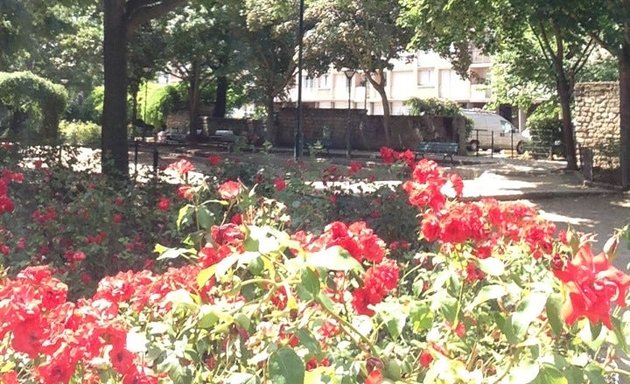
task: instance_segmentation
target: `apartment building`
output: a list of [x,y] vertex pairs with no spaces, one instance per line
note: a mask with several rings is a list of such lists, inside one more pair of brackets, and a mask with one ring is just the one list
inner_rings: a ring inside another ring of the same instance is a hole
[[[386,72],[386,89],[392,115],[406,115],[409,111],[404,102],[413,97],[425,98],[436,97],[453,100],[466,108],[483,108],[492,96],[490,87],[492,59],[476,50],[473,53],[469,79],[462,79],[452,67],[451,63],[434,52],[418,52],[414,54],[407,54],[395,61],[392,69]],[[303,77],[302,99],[306,108],[348,108],[348,99],[350,99],[350,108],[366,109],[368,114],[379,115],[383,113],[381,97],[365,79],[362,73],[355,73],[350,82],[350,95],[346,74],[341,71],[332,71],[317,78]],[[289,90],[289,100],[295,102],[297,98],[297,84]],[[514,123],[520,126],[526,117],[520,114]]]

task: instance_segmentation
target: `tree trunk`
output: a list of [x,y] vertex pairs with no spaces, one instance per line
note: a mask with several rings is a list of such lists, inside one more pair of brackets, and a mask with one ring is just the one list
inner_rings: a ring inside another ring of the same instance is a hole
[[621,177],[622,187],[627,190],[630,186],[630,23],[625,23],[625,39],[619,57],[619,82],[620,102],[619,106],[620,110],[620,157]]
[[199,113],[200,85],[200,65],[196,62],[192,62],[192,76],[190,81],[189,92],[189,135],[192,140],[195,141],[197,140],[197,122]]
[[384,85],[378,84],[372,84],[381,97],[383,110],[383,125],[385,137],[385,142],[387,146],[391,146],[391,136],[389,127],[390,115],[391,114],[390,109],[388,98],[385,89]]
[[213,114],[213,117],[218,118],[224,118],[226,113],[227,99],[227,93],[229,84],[228,81],[227,76],[218,76],[217,79],[217,83],[215,103]]
[[[389,146],[391,145],[391,136],[389,127],[390,115],[390,110],[388,98],[385,90],[386,82],[384,77],[384,73],[381,69],[377,74],[379,79],[378,83],[371,75],[366,76],[368,80],[373,87],[379,94],[381,96],[383,111],[383,125],[386,145]],[[371,73],[368,71],[363,71],[366,73]]]
[[567,169],[572,170],[577,170],[577,164],[575,143],[571,112],[571,100],[573,91],[571,86],[563,73],[557,74],[557,89],[560,101],[562,120],[562,131],[565,148],[565,154],[567,162]]
[[104,0],[104,83],[105,87],[104,96],[104,106],[102,120],[102,172],[107,175],[127,179],[129,171],[127,132],[127,43],[128,39],[124,0]]
[[277,141],[277,130],[275,124],[274,112],[275,108],[274,103],[274,96],[267,96],[267,99],[265,105],[267,115],[266,120],[266,139],[274,145],[276,145]]

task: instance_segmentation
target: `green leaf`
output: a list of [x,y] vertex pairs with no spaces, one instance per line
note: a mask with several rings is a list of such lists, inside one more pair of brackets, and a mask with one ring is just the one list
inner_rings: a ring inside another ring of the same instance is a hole
[[197,324],[198,327],[204,329],[208,329],[213,327],[220,322],[226,324],[230,324],[234,323],[234,318],[228,313],[219,309],[219,307],[212,305],[203,305],[200,309],[200,318]]
[[564,322],[561,315],[562,302],[562,298],[560,294],[554,293],[549,296],[547,300],[546,307],[547,318],[548,318],[553,332],[555,336],[559,336],[562,332],[564,327]]
[[533,382],[539,374],[540,368],[538,364],[532,361],[521,361],[519,365],[511,369],[509,374],[508,381],[511,384],[525,384]]
[[193,205],[188,204],[180,208],[178,215],[177,221],[176,222],[177,228],[179,231],[182,227],[182,226],[189,223],[195,208]]
[[248,236],[244,239],[243,244],[245,251],[250,252],[258,252],[259,250],[259,241]]
[[304,383],[305,377],[305,368],[301,358],[297,355],[293,349],[289,348],[281,348],[271,354],[268,365],[269,369],[269,378],[273,384],[297,384]]
[[600,367],[593,365],[588,365],[584,370],[585,373],[587,377],[590,384],[604,384],[607,382],[604,378],[605,373],[603,371]]
[[628,344],[627,344],[625,336],[623,332],[623,324],[619,318],[615,317],[611,317],[612,322],[613,326],[613,331],[618,343],[618,346],[620,346],[624,353],[628,354],[630,351]]
[[430,329],[433,321],[433,314],[430,309],[428,305],[424,303],[416,303],[411,307],[410,314],[410,318],[412,326],[413,331],[417,333],[421,331]]
[[495,300],[502,297],[507,294],[506,288],[501,285],[495,284],[493,285],[488,285],[481,288],[481,289],[473,301],[467,306],[466,310],[470,311],[478,305],[490,300]]
[[197,217],[199,225],[203,228],[207,230],[209,230],[214,223],[215,216],[214,215],[206,206],[200,206],[198,207],[197,208]]
[[319,356],[321,353],[321,347],[319,341],[313,336],[309,330],[305,329],[299,329],[296,334],[301,344],[306,347],[309,351],[309,353],[319,358]]
[[197,327],[202,329],[206,329],[210,328],[219,322],[219,316],[215,310],[206,307],[202,308],[202,313],[203,313],[201,317],[197,323]]
[[503,275],[505,271],[505,267],[504,263],[500,260],[493,257],[489,257],[485,259],[478,259],[479,268],[487,275],[492,276],[499,276]]
[[154,253],[155,252],[160,254],[157,259],[158,260],[171,259],[175,259],[183,255],[191,253],[190,249],[180,248],[168,248],[157,244],[154,249]]
[[321,304],[328,310],[332,312],[334,312],[335,311],[334,307],[334,303],[330,300],[330,298],[321,292],[320,292],[317,298],[317,301]]
[[316,272],[312,269],[307,267],[303,271],[301,275],[301,282],[297,285],[298,294],[302,300],[311,300],[318,296],[320,291],[320,283],[319,278]]
[[318,252],[309,254],[306,261],[308,265],[319,268],[336,271],[347,271],[354,270],[363,271],[363,268],[359,262],[355,259],[343,248],[339,246],[334,246]]
[[396,302],[383,302],[375,305],[375,311],[385,324],[390,335],[393,339],[397,339],[401,335],[407,320],[408,315],[403,305]]
[[542,312],[545,307],[548,297],[548,293],[534,291],[527,295],[519,305],[517,311],[513,313],[511,320],[515,335],[519,338],[524,338],[528,328],[534,319],[536,319]]
[[203,288],[215,273],[216,271],[216,264],[200,271],[200,272],[197,277],[197,283],[199,288]]
[[563,376],[562,372],[553,366],[546,364],[544,364],[541,369],[539,373],[538,378],[539,382],[543,384],[568,384],[568,380]]

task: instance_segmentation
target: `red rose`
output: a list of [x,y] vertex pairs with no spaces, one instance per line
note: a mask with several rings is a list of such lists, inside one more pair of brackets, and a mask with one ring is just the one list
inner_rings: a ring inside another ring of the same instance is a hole
[[220,164],[222,160],[220,156],[215,154],[208,156],[208,159],[210,163],[210,165],[215,166],[221,165]]
[[568,264],[565,270],[553,270],[557,278],[564,283],[569,293],[569,300],[565,302],[562,313],[568,325],[572,324],[581,317],[587,317],[593,325],[600,321],[610,329],[612,329],[610,314],[613,303],[622,307],[626,305],[625,298],[630,282],[630,277],[613,266],[604,252],[593,257],[590,245],[583,245]]
[[365,381],[365,384],[379,384],[383,383],[384,377],[381,370],[380,369],[376,369],[372,371],[371,371]]
[[430,242],[434,242],[439,238],[441,231],[441,227],[439,221],[435,215],[428,215],[423,218],[421,232],[422,230],[422,235],[426,241]]
[[187,185],[182,185],[184,186],[180,186],[177,190],[177,195],[182,198],[188,200],[192,200],[194,196],[194,189],[191,187]]
[[176,162],[170,164],[166,169],[169,170],[173,170],[182,176],[186,175],[189,172],[194,170],[195,168],[193,164],[190,161],[183,159]]
[[279,177],[277,177],[274,181],[274,185],[277,191],[280,192],[286,189],[286,184],[285,180]]
[[225,200],[232,200],[238,197],[242,190],[242,186],[240,182],[236,181],[228,181],[219,186],[218,192],[220,197]]
[[419,362],[424,368],[428,368],[432,361],[433,361],[433,357],[429,351],[425,350],[421,353],[421,354],[419,358]]
[[168,211],[170,207],[170,201],[169,199],[165,197],[161,197],[158,201],[157,206],[157,208],[163,211]]

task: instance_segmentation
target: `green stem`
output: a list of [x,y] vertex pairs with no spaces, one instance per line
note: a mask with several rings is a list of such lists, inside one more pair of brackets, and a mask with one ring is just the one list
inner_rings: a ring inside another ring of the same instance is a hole
[[[315,300],[324,310],[326,312],[339,322],[341,327],[348,336],[350,336],[358,346],[366,352],[374,354],[377,354],[377,350],[373,343],[369,339],[356,329],[353,325],[323,304],[319,298],[315,298]],[[359,336],[363,343],[367,344],[368,348],[367,349],[359,342],[355,339],[352,335],[345,327],[349,328],[353,333]]]

